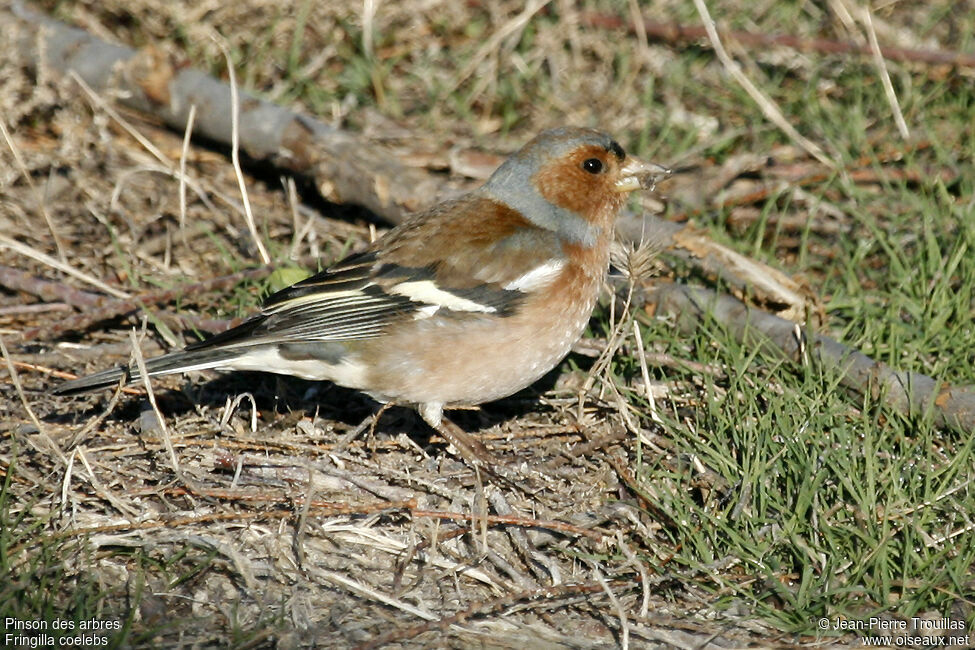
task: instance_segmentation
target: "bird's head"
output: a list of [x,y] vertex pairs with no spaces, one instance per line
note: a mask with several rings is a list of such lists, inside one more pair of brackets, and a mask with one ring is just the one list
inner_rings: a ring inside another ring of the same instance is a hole
[[482,187],[481,192],[519,212],[538,226],[558,232],[570,241],[591,245],[603,234],[609,233],[628,193],[639,188],[652,189],[655,183],[670,174],[666,168],[628,156],[617,142],[605,132],[590,128],[564,127],[544,131],[505,161]]

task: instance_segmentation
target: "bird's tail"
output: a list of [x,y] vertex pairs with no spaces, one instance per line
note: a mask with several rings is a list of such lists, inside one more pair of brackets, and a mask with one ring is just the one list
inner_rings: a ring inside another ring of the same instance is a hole
[[[192,349],[175,352],[147,360],[145,364],[148,376],[155,376],[222,367],[226,367],[228,363],[240,357],[243,350],[239,347],[209,347],[202,349]],[[133,364],[129,366],[121,366],[65,382],[54,388],[52,392],[57,395],[69,395],[92,391],[116,386],[124,376],[127,385],[141,380],[141,375],[137,366]]]

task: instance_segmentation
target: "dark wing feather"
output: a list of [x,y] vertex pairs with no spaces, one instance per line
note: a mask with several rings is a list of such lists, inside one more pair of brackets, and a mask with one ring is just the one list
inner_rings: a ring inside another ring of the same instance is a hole
[[374,272],[378,254],[375,248],[348,256],[326,269],[294,284],[278,291],[266,298],[263,307],[267,310],[279,304],[295,300],[311,294],[322,294],[338,291],[353,290],[367,283]]
[[[267,297],[261,313],[228,331],[186,348],[192,350],[218,346],[242,346],[301,341],[342,341],[375,338],[397,321],[423,317],[436,306],[439,314],[460,317],[480,317],[487,313],[503,317],[512,313],[526,294],[505,286],[546,261],[563,257],[561,243],[555,234],[537,227],[520,215],[489,199],[470,195],[455,202],[443,204],[404,223],[364,252],[350,255],[329,268]],[[428,283],[434,292],[403,292],[405,286]],[[449,242],[450,252],[443,250],[442,242]],[[466,310],[463,301],[471,304]]]

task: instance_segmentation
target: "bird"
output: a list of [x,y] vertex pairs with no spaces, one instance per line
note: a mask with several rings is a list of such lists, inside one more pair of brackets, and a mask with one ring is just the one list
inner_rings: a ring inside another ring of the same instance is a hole
[[[429,426],[440,429],[445,408],[476,405],[504,398],[534,383],[564,359],[589,322],[608,268],[615,221],[630,191],[652,188],[670,173],[665,167],[629,156],[607,132],[591,128],[561,127],[543,131],[508,158],[478,189],[415,214],[368,246],[320,272],[266,297],[260,311],[235,327],[145,362],[146,374],[154,376],[208,369],[269,372],[334,383],[364,392],[380,403],[414,407]],[[142,380],[137,366],[118,367],[60,384],[53,392],[65,396]]]

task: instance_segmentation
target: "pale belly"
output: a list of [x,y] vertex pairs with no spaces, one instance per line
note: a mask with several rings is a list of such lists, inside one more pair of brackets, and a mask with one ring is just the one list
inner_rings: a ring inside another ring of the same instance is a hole
[[489,317],[457,319],[432,317],[389,339],[382,354],[369,360],[368,392],[378,400],[402,403],[439,403],[447,405],[477,404],[506,397],[532,384],[556,366],[580,337],[590,318],[595,299],[595,290],[591,300],[566,307],[559,313],[524,313],[506,318]]

